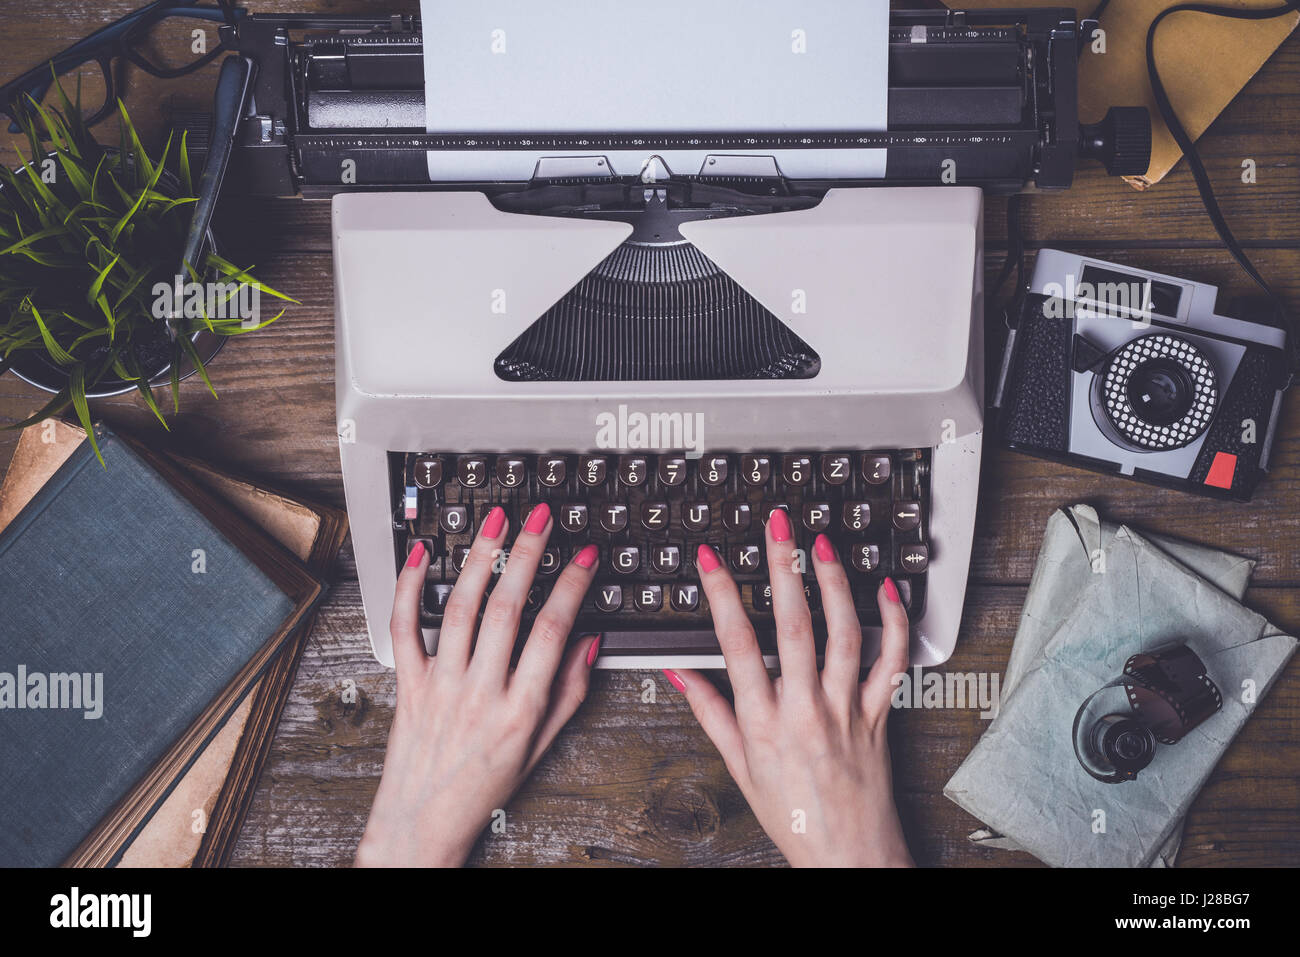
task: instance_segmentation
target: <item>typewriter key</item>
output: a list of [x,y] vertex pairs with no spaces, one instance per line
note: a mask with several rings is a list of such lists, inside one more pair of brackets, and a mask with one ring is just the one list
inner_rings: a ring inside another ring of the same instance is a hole
[[841,455],[822,455],[821,460],[821,471],[822,477],[829,485],[842,485],[849,479],[851,471],[851,461],[849,456],[840,454]]
[[666,575],[676,574],[681,565],[681,551],[677,545],[660,545],[653,548],[651,564],[655,572]]
[[767,455],[741,455],[740,464],[740,473],[743,481],[749,486],[759,486],[765,484],[770,477],[771,461]]
[[457,477],[462,486],[468,488],[478,488],[485,484],[488,474],[486,459],[480,456],[461,456],[458,461],[457,470]]
[[426,585],[423,594],[423,603],[426,611],[431,614],[440,615],[444,612],[454,586],[449,583],[432,582]]
[[579,533],[585,530],[588,524],[588,505],[581,503],[567,503],[559,507],[559,522],[562,529],[570,533]]
[[851,563],[854,568],[861,572],[868,573],[877,569],[879,565],[879,548],[876,544],[857,543],[850,547]]
[[659,460],[657,472],[660,483],[670,487],[681,485],[685,480],[687,473],[687,464],[685,459],[681,457],[664,457]]
[[634,602],[638,610],[645,612],[658,612],[662,607],[662,589],[660,585],[654,584],[644,584],[636,587],[634,593]]
[[605,532],[616,533],[625,530],[628,524],[628,507],[620,503],[608,503],[601,508],[600,515],[600,523]]
[[579,461],[578,477],[583,484],[594,487],[602,484],[606,481],[607,473],[607,463],[604,457],[598,456],[582,456]]
[[615,584],[597,586],[595,600],[595,607],[602,612],[610,613],[619,611],[623,603],[623,595],[622,586]]
[[470,523],[469,507],[461,505],[443,506],[440,511],[439,526],[446,534],[456,534],[462,532],[468,528]]
[[709,528],[711,521],[711,509],[709,503],[685,503],[683,507],[683,526],[690,531],[703,531]]
[[921,515],[921,509],[920,502],[896,502],[892,507],[892,520],[894,527],[900,531],[910,531],[915,529],[920,525]]
[[753,572],[758,570],[760,561],[760,554],[758,546],[753,544],[741,544],[732,547],[730,558],[733,569],[737,572]]
[[883,485],[889,481],[892,470],[891,461],[889,455],[873,454],[867,454],[863,455],[862,469],[863,477],[871,485]]
[[640,552],[637,546],[623,546],[613,550],[611,554],[611,562],[615,570],[623,574],[633,574],[640,566]]
[[552,488],[557,487],[563,484],[567,475],[567,468],[566,461],[563,457],[549,456],[538,459],[538,480],[542,485]]
[[468,559],[470,552],[470,547],[466,545],[458,545],[451,548],[450,558],[453,570],[458,573],[462,572]]
[[928,547],[924,544],[908,544],[901,546],[899,554],[899,567],[910,573],[920,573],[928,568]]
[[416,486],[422,489],[430,489],[439,485],[443,477],[443,462],[441,457],[436,455],[422,455],[416,458],[413,467],[413,478]]
[[832,510],[829,502],[805,502],[802,509],[802,520],[805,527],[815,533],[824,531],[829,527]]
[[680,612],[692,612],[698,609],[700,601],[698,586],[693,584],[675,584],[670,587],[670,601],[673,608]]
[[723,524],[729,531],[738,532],[745,532],[751,524],[751,508],[749,504],[744,502],[728,502],[723,507]]
[[629,487],[634,487],[644,484],[648,473],[648,466],[646,458],[634,456],[623,456],[619,458],[618,471],[618,476],[621,483]]
[[812,467],[810,459],[806,456],[790,455],[782,457],[782,476],[788,485],[800,487],[808,483],[811,477]]
[[842,508],[842,523],[847,530],[856,532],[865,530],[869,526],[871,519],[871,512],[870,505],[865,502],[846,502]]
[[499,484],[505,488],[515,488],[522,484],[526,475],[526,462],[520,457],[511,457],[503,456],[497,459],[496,468],[496,477]]
[[713,487],[720,486],[726,482],[729,472],[729,464],[726,456],[716,456],[702,460],[699,469],[700,478],[707,485]]
[[669,505],[665,502],[647,502],[642,503],[641,510],[641,523],[646,530],[657,531],[666,528],[669,520]]

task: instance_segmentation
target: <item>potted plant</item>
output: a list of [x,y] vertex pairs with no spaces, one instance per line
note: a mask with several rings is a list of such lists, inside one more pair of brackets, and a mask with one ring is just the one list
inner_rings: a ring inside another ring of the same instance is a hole
[[156,160],[144,149],[120,100],[121,136],[117,149],[101,147],[83,122],[79,103],[72,104],[60,86],[61,110],[34,102],[20,121],[32,153],[17,171],[0,166],[0,374],[8,370],[55,395],[38,413],[8,428],[21,428],[72,407],[94,444],[87,399],[136,390],[164,427],[168,427],[152,388],[170,379],[173,410],[179,410],[179,382],[194,371],[216,396],[195,340],[206,337],[219,344],[227,337],[266,327],[284,312],[262,321],[258,306],[263,295],[296,303],[217,254],[210,236],[201,266],[184,264],[189,276],[181,276],[180,257],[196,200],[186,141],[182,137],[174,174],[167,169],[172,138]]

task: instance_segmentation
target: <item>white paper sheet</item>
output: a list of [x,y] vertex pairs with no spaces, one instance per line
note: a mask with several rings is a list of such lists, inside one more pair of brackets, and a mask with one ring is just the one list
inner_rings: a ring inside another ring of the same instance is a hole
[[[703,132],[882,131],[887,128],[888,0],[659,0],[651,4],[563,0],[541,3],[524,0],[421,0],[427,130],[434,133],[515,134]],[[471,153],[430,152],[430,174],[433,179],[516,178],[522,168],[529,177],[542,153],[478,150]],[[829,161],[822,150],[793,149],[780,156],[780,170],[788,176],[849,175],[884,177],[884,150],[845,150],[845,157]],[[618,174],[636,174],[658,150],[647,150],[644,157],[632,151],[611,159]],[[696,173],[706,154],[674,154],[674,173]],[[762,151],[710,150],[708,155],[751,155]]]

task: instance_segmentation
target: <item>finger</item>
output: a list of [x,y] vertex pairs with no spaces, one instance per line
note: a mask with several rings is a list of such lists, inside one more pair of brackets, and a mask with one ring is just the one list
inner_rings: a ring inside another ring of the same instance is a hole
[[423,541],[417,540],[410,552],[404,567],[398,575],[394,597],[394,604],[390,621],[390,630],[395,666],[399,676],[417,674],[419,669],[427,665],[428,657],[425,651],[419,620],[419,605],[430,560],[428,551]]
[[474,640],[478,614],[487,585],[493,573],[493,564],[504,541],[508,523],[504,509],[498,506],[490,510],[471,546],[469,554],[445,607],[439,636],[438,661],[447,664],[455,664],[463,669],[467,665]]
[[533,508],[510,549],[505,568],[487,600],[471,663],[471,669],[505,682],[510,661],[518,634],[520,619],[529,591],[533,584],[552,525],[549,506],[541,502]]
[[599,556],[598,546],[590,543],[577,553],[558,577],[554,589],[535,619],[511,682],[545,697],[553,682],[579,610],[594,578]]
[[837,703],[850,703],[858,689],[861,666],[862,632],[846,573],[828,537],[822,534],[814,541],[813,564],[817,579],[828,633],[821,681],[826,693]]
[[802,574],[795,569],[796,548],[788,515],[782,507],[770,512],[766,529],[766,545],[768,572],[772,593],[773,613],[777,636],[777,646],[784,689],[809,695],[817,685],[817,661],[811,618],[806,599]]
[[862,685],[862,711],[869,719],[877,720],[886,716],[890,708],[895,675],[906,673],[909,660],[909,626],[908,617],[895,583],[887,576],[878,590],[877,598],[883,624],[880,654]]
[[715,631],[733,687],[738,697],[753,696],[757,699],[771,699],[772,689],[753,628],[741,602],[737,586],[711,546],[700,544],[696,559],[701,585],[708,600]]
[[745,759],[743,740],[733,707],[715,686],[696,671],[686,669],[664,670],[664,675],[673,687],[684,695],[699,724],[718,750],[734,779],[744,788],[748,779],[748,771]]
[[546,711],[540,723],[526,767],[526,774],[530,773],[536,764],[551,746],[562,728],[574,715],[585,699],[589,690],[592,669],[599,652],[600,635],[586,637],[572,645],[565,656],[557,679],[551,688]]

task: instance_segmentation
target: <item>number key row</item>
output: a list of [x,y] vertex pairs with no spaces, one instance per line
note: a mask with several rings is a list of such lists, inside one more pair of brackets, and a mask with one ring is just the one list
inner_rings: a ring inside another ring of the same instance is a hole
[[[883,485],[889,482],[893,469],[891,456],[879,453],[770,454],[754,453],[737,455],[717,454],[704,456],[697,461],[696,474],[706,486],[723,486],[732,474],[733,463],[742,482],[750,487],[766,485],[775,472],[787,486],[806,487],[816,475],[831,486],[847,484],[856,468],[869,485]],[[491,480],[506,490],[524,487],[528,476],[528,457],[521,455],[496,455],[494,467],[486,455],[446,456],[424,452],[408,461],[415,488],[432,489],[452,477],[464,489],[484,488]],[[644,486],[652,473],[652,457],[632,454],[615,456],[591,455],[536,455],[536,476],[542,487],[562,487],[568,479],[570,466],[576,457],[574,474],[579,482],[592,488],[606,484],[612,471],[621,485],[631,488]],[[683,486],[689,475],[689,461],[685,456],[656,455],[653,473],[664,487]]]

